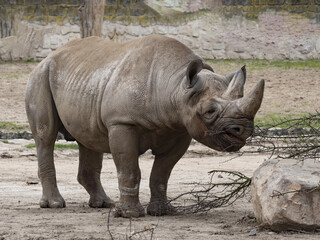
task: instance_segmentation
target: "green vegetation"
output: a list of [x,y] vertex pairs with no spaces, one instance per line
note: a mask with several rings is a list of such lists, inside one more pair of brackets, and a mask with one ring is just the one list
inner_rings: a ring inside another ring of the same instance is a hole
[[20,131],[26,129],[27,126],[21,126],[11,122],[0,122],[0,129],[3,130],[16,131]]
[[34,59],[30,58],[23,62],[25,64],[29,64],[32,63],[30,64],[34,63],[38,63],[41,61],[37,60],[33,60]]
[[17,74],[12,74],[8,75],[4,78],[11,79],[16,79],[21,77],[23,75]]
[[312,121],[308,121],[309,114],[290,114],[284,115],[280,113],[272,113],[259,118],[259,117],[255,118],[255,125],[265,128],[275,127],[284,128],[288,128],[297,126],[302,127],[307,127],[320,128],[320,116],[319,114],[319,118],[313,118]]
[[8,140],[2,140],[2,142],[7,144],[8,142],[9,144]]
[[309,68],[320,69],[320,59],[295,60],[277,60],[273,61],[257,59],[235,60],[237,59],[224,59],[220,60],[216,59],[206,59],[206,61],[210,64],[215,64],[220,65],[218,64],[239,65],[247,65],[247,69],[250,71],[255,70],[260,70],[264,68],[271,68],[292,69],[307,69]]
[[24,146],[27,148],[35,148],[35,144],[34,143],[30,143],[30,144]]
[[55,150],[68,149],[79,149],[78,144],[75,143],[67,144],[56,143],[54,148]]
[[[78,144],[73,143],[69,144],[55,143],[54,151],[55,150],[71,149],[78,149]],[[24,146],[27,148],[34,148],[37,146],[33,143],[29,144]]]

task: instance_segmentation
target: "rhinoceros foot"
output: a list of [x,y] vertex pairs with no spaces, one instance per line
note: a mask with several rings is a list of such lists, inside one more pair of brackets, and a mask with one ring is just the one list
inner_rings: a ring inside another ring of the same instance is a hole
[[113,211],[114,217],[118,217],[131,218],[131,217],[136,218],[140,217],[145,216],[145,211],[143,207],[139,202],[136,204],[131,204],[123,203],[117,202],[119,203],[116,203]]
[[170,215],[174,215],[176,212],[175,208],[169,203],[161,201],[153,201],[155,202],[150,202],[147,208],[147,213],[150,215],[155,216]]
[[90,207],[95,208],[109,208],[113,206],[114,206],[114,201],[113,201],[108,197],[98,198],[90,197],[89,204]]
[[64,208],[66,205],[65,201],[61,196],[55,197],[57,198],[48,199],[48,198],[43,196],[40,201],[40,207],[43,208]]

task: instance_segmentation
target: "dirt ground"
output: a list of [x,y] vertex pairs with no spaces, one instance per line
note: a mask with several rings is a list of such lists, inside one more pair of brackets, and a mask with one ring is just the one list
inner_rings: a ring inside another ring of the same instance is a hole
[[[214,209],[207,213],[157,217],[148,216],[134,220],[110,217],[108,225],[109,209],[92,209],[87,206],[88,194],[77,182],[78,155],[77,150],[63,150],[55,151],[55,161],[59,188],[67,203],[67,207],[63,209],[40,209],[38,203],[41,196],[41,187],[37,175],[37,166],[35,150],[24,147],[33,140],[16,140],[0,141],[0,240],[7,239],[111,239],[108,229],[114,239],[125,239],[135,232],[144,231],[140,234],[134,235],[133,239],[246,239],[250,238],[267,240],[282,239],[320,239],[320,233],[287,232],[277,233],[264,229],[260,229],[254,217],[249,195],[229,207]],[[266,80],[265,98],[258,116],[262,116],[274,112],[286,114],[291,113],[314,112],[320,109],[319,96],[319,69],[284,70],[276,68],[271,68],[248,72],[247,81],[247,90],[262,77]],[[169,182],[168,196],[173,197],[190,190],[193,182],[207,182],[209,178],[207,172],[214,169],[221,170],[235,170],[251,176],[254,171],[268,156],[264,155],[246,155],[230,160],[235,154],[224,154],[216,152],[196,143],[190,146],[189,150],[176,166],[173,171]],[[27,78],[36,64],[0,64],[0,122],[7,121],[25,125],[27,121],[24,109],[24,94]],[[117,200],[119,196],[115,167],[111,155],[105,153],[102,174],[102,182],[107,193],[113,200]],[[143,205],[147,205],[150,196],[148,182],[152,164],[152,155],[148,152],[140,158],[141,176],[140,199]],[[214,67],[217,72],[225,74],[241,67],[231,65],[224,67],[218,65]],[[253,229],[257,229],[257,235],[249,238],[249,232]],[[187,199],[180,199],[175,205],[184,205]],[[154,227],[153,235],[147,230]]]

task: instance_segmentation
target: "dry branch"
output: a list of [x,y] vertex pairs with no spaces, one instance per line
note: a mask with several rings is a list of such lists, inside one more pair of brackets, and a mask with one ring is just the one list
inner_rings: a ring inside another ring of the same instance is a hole
[[[202,183],[194,184],[193,189],[190,191],[182,194],[170,200],[169,203],[174,203],[179,199],[183,198],[187,204],[183,206],[176,207],[177,214],[188,213],[192,213],[207,212],[213,208],[228,206],[234,203],[238,199],[244,197],[249,187],[252,179],[239,172],[235,171],[213,170],[209,172],[210,176],[210,181],[207,183]],[[213,177],[217,174],[219,174],[219,178],[223,178],[225,180],[218,182],[213,182]]]
[[[132,223],[133,219],[131,217],[129,220],[129,229],[130,233],[125,233],[125,236],[124,236],[126,240],[135,239],[147,239],[147,235],[148,236],[150,237],[148,239],[152,240],[154,235],[154,232],[158,225],[159,224],[152,224],[148,226],[144,226],[141,230],[132,230]],[[110,227],[111,221],[110,223],[111,214],[113,209],[112,206],[109,210],[107,218],[107,231],[111,240],[115,239],[110,229]]]
[[[255,136],[248,140],[248,145],[255,146],[256,148],[256,152],[262,153],[270,153],[270,158],[276,156],[279,158],[295,158],[300,160],[309,159],[320,159],[320,113],[316,114],[312,114],[298,118],[281,121],[268,128],[256,128]],[[279,126],[283,126],[284,124],[288,127],[276,129]]]

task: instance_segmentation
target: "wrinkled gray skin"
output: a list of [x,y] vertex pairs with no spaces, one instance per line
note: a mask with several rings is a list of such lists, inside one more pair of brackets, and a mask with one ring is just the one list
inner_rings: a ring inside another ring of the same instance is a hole
[[26,98],[26,110],[37,148],[39,175],[43,190],[40,206],[44,208],[56,208],[65,207],[65,202],[58,190],[53,159],[53,150],[58,131],[62,132],[67,140],[76,140],[79,145],[79,162],[78,181],[86,189],[90,196],[89,205],[93,207],[110,207],[114,203],[105,193],[100,181],[103,153],[112,153],[117,170],[120,194],[120,200],[115,205],[115,215],[125,217],[138,217],[144,215],[144,210],[139,200],[140,171],[137,158],[150,148],[155,157],[150,179],[151,199],[146,213],[153,215],[172,214],[172,208],[167,202],[167,183],[173,167],[186,151],[192,138],[211,148],[221,151],[236,151],[244,145],[246,139],[253,133],[253,119],[261,104],[264,86],[262,79],[247,96],[243,97],[243,88],[246,76],[245,67],[225,77],[217,74],[185,45],[173,39],[161,36],[151,36],[122,44],[118,44],[95,37],[72,41],[52,53],[38,65],[32,73],[27,85]]

